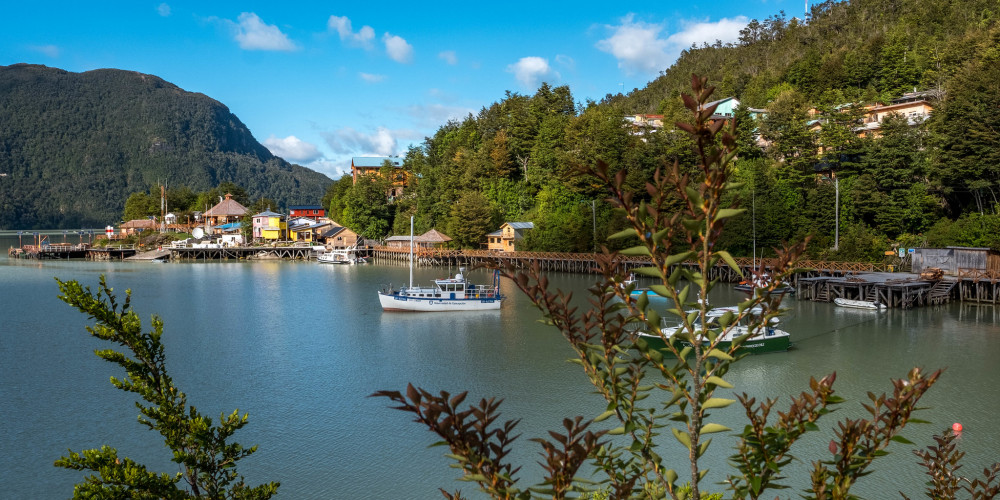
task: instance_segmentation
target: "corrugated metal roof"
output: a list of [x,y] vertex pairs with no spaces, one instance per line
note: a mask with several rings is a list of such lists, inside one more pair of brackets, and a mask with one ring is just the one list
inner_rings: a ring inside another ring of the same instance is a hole
[[307,210],[305,209],[314,210],[321,210],[324,208],[320,205],[293,205],[289,206],[289,210]]
[[358,167],[381,167],[386,160],[390,161],[395,167],[402,167],[402,160],[397,157],[352,157],[352,165]]
[[282,217],[283,215],[268,210],[254,215],[254,217]]
[[533,222],[506,222],[505,224],[511,227],[516,230],[525,229],[533,229],[534,227]]

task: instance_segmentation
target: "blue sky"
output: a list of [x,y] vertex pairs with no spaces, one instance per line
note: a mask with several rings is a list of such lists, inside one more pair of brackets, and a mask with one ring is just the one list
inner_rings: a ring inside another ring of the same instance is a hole
[[718,0],[698,5],[687,2],[461,2],[253,2],[207,1],[10,2],[0,9],[6,22],[0,33],[0,65],[30,62],[77,72],[103,68],[117,68],[156,75],[188,91],[203,93],[227,105],[274,154],[336,178],[349,169],[350,157],[402,154],[452,118],[460,119],[504,97],[505,91],[532,95],[542,81],[569,86],[577,102],[642,87],[673,63],[680,51],[694,43],[735,40],[740,29],[751,19],[763,19],[784,9],[789,17],[801,16],[805,4],[786,0]]

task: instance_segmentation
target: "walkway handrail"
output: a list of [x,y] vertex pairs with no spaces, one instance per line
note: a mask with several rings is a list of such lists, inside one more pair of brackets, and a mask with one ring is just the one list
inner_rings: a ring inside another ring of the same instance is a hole
[[[453,258],[457,257],[472,258],[492,258],[504,260],[543,260],[594,261],[594,253],[548,252],[506,252],[494,250],[462,250],[438,248],[415,248],[414,253],[416,258],[426,259],[431,258]],[[798,267],[820,271],[839,272],[883,272],[887,271],[887,266],[879,263],[809,260],[799,261]],[[753,269],[770,269],[778,266],[778,259],[772,258],[749,258],[743,257],[734,259],[739,267]],[[400,254],[409,254],[409,247],[373,246],[375,252],[382,252]],[[631,263],[648,262],[648,257],[627,257],[626,261]],[[726,266],[721,260],[716,266]]]

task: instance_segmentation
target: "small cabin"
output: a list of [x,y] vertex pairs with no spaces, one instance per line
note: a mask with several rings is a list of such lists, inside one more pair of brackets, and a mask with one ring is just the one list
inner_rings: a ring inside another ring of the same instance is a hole
[[1000,272],[1000,252],[989,248],[981,247],[957,247],[934,248],[915,248],[912,256],[911,269],[912,273],[919,273],[926,269],[937,268],[942,270],[945,275],[958,276],[973,275],[979,272]]

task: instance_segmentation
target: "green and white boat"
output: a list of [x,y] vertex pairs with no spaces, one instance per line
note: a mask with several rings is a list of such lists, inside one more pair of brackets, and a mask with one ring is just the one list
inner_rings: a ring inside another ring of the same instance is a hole
[[[791,345],[789,333],[776,327],[778,319],[773,317],[767,326],[759,325],[754,330],[754,335],[749,338],[737,349],[736,353],[762,353],[787,351]],[[759,308],[753,308],[739,322],[731,324],[720,334],[722,338],[718,345],[718,349],[728,351],[735,339],[751,332],[750,325],[754,317],[760,317],[763,311]],[[653,332],[642,331],[638,333],[640,339],[645,340],[650,346],[658,349],[667,347],[664,339],[673,335],[683,326],[678,325],[665,325],[661,327],[662,337]],[[738,315],[738,309],[734,307],[723,307],[709,310],[706,317],[713,328],[720,328],[716,323],[719,318],[728,312]],[[695,331],[701,330],[700,319],[695,324]],[[681,346],[691,346],[690,342],[681,340]],[[708,338],[702,337],[703,345],[707,344]]]

